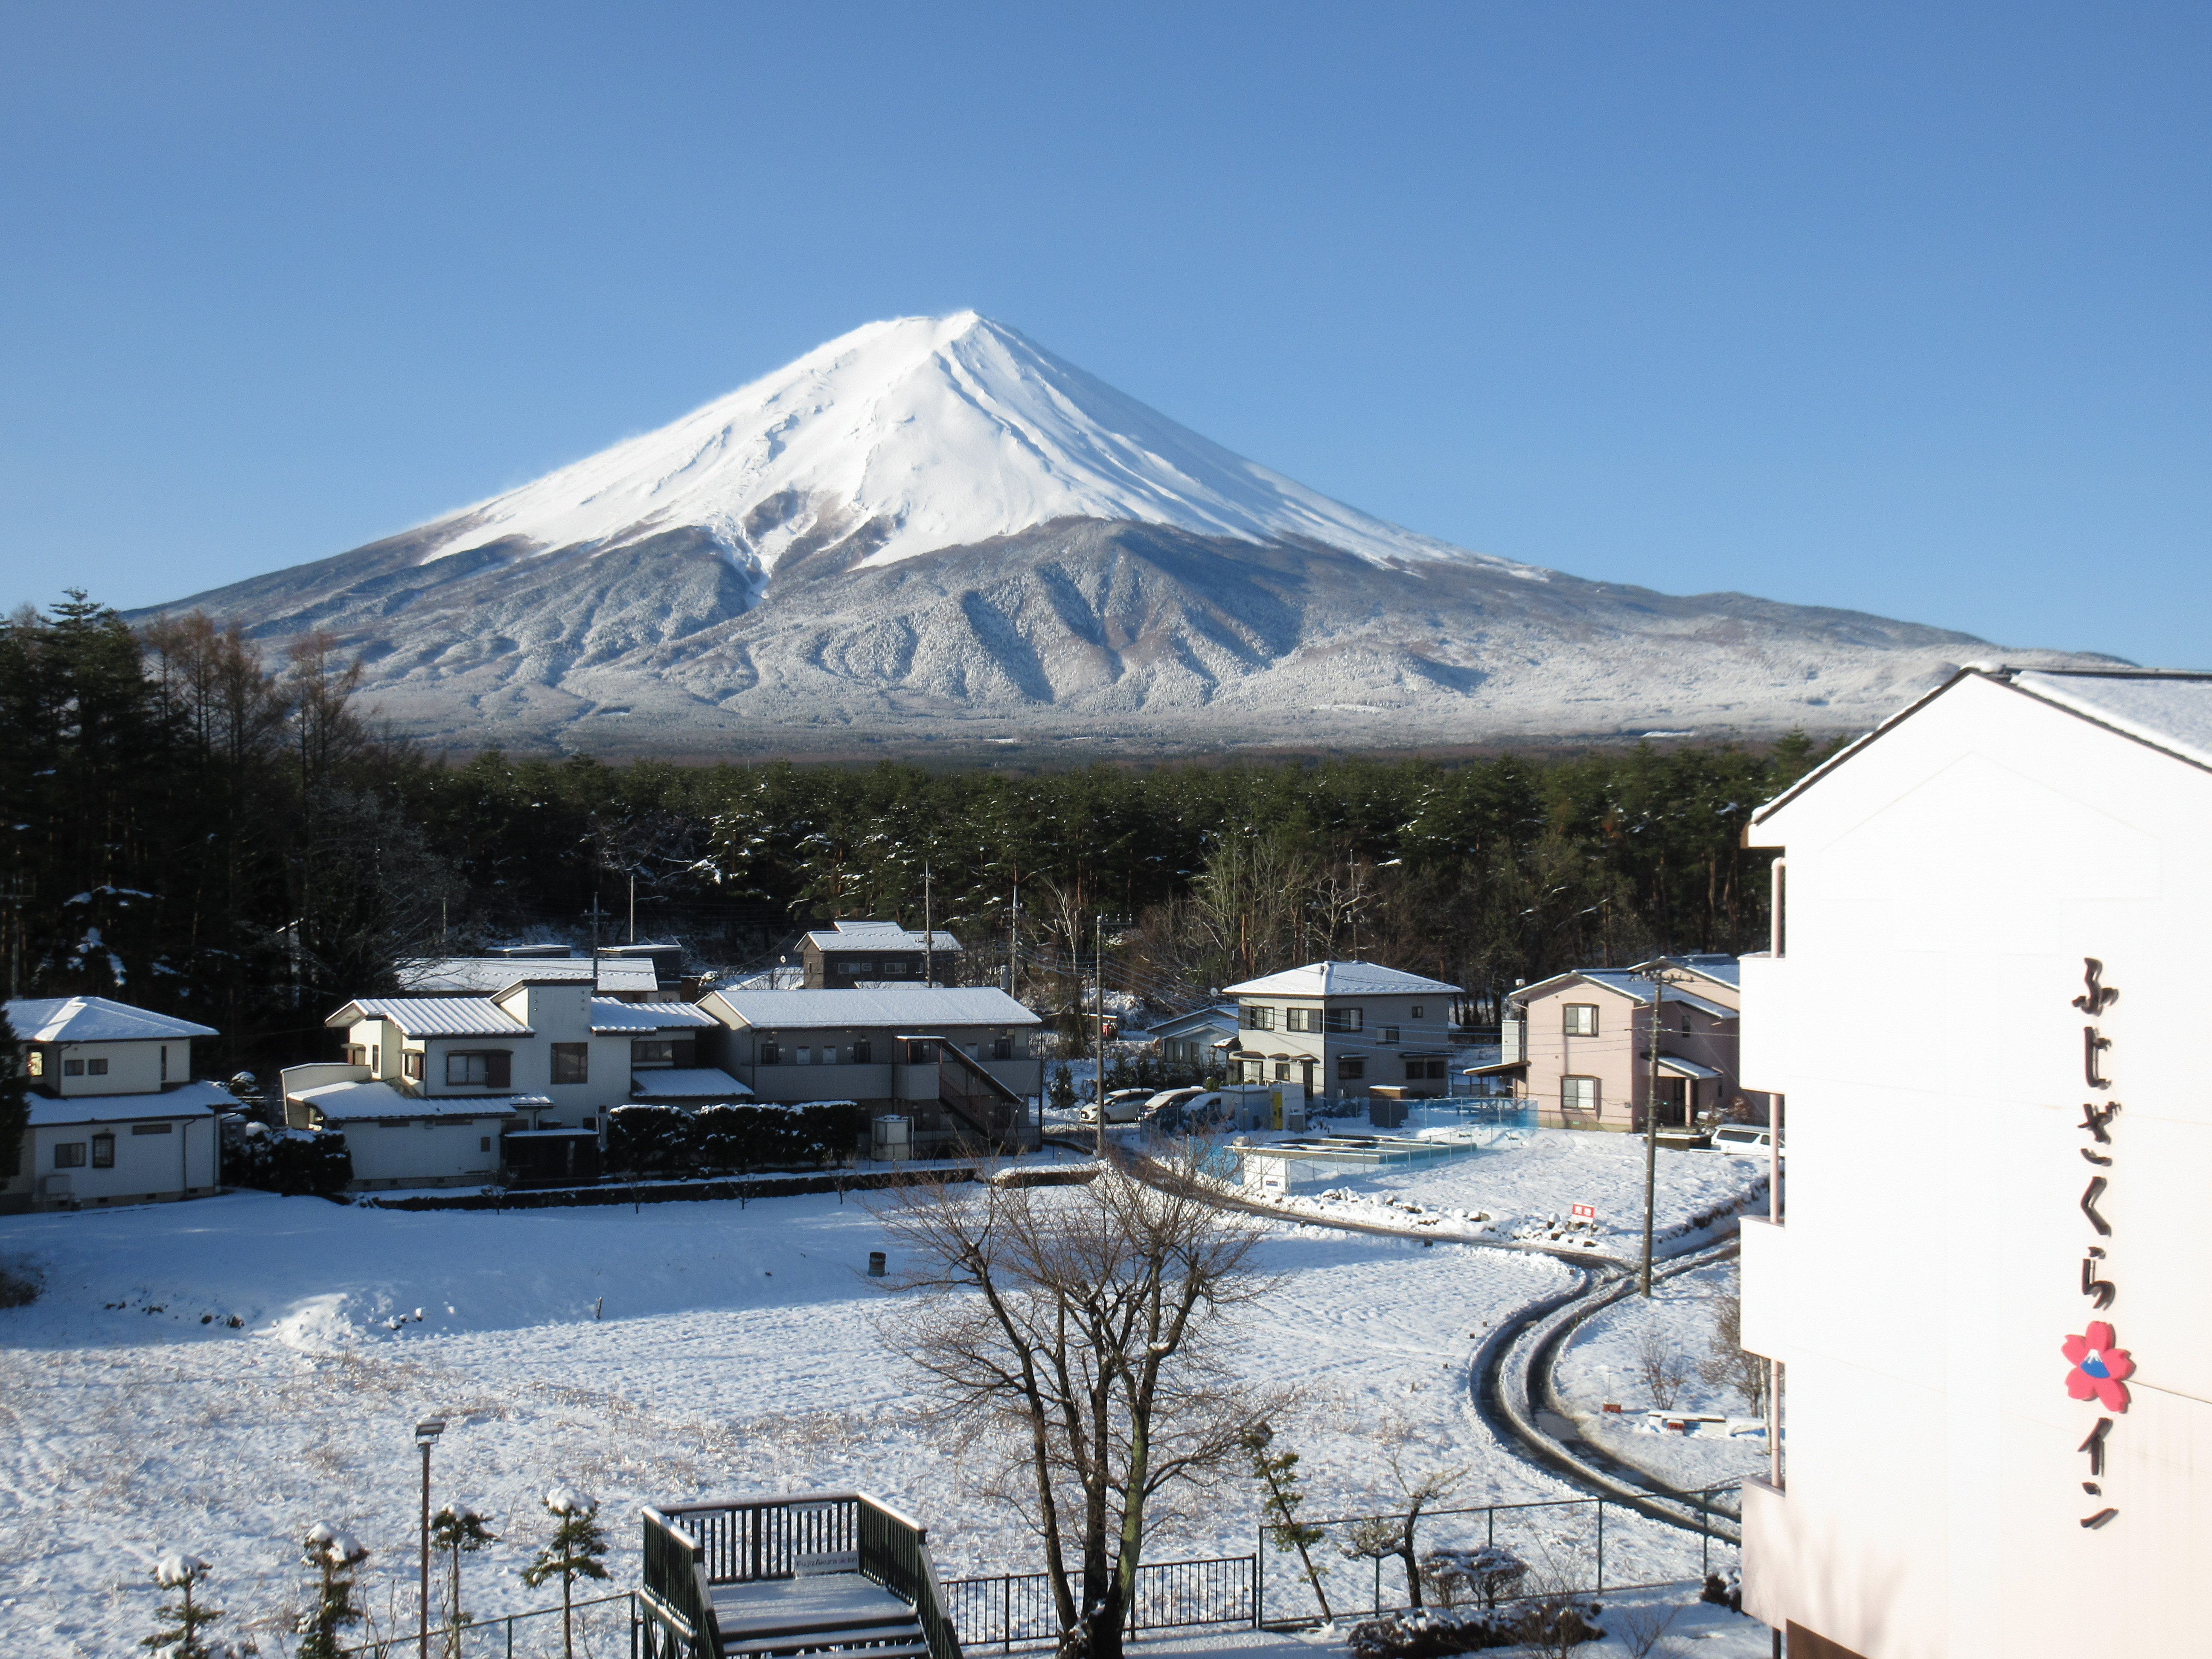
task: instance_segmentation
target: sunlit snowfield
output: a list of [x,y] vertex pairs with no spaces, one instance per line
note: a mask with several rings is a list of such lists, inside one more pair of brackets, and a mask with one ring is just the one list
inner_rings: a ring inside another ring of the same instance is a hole
[[[867,1208],[834,1197],[496,1213],[407,1213],[242,1194],[192,1204],[0,1221],[0,1259],[35,1264],[47,1286],[36,1305],[0,1314],[0,1417],[8,1429],[0,1502],[0,1629],[10,1654],[114,1654],[152,1629],[148,1565],[159,1553],[184,1548],[213,1561],[215,1600],[245,1622],[280,1616],[303,1591],[295,1540],[317,1519],[347,1525],[374,1552],[364,1577],[380,1608],[393,1580],[412,1583],[418,1471],[410,1425],[432,1413],[453,1425],[435,1450],[434,1498],[488,1507],[504,1541],[470,1563],[467,1604],[481,1614],[544,1605],[516,1576],[544,1531],[533,1494],[557,1478],[595,1493],[611,1520],[617,1586],[635,1580],[635,1505],[741,1491],[861,1487],[923,1518],[945,1577],[1033,1568],[1037,1551],[1021,1524],[921,1418],[916,1380],[878,1333],[885,1300],[861,1272],[884,1236]],[[1547,1257],[1275,1224],[1260,1255],[1281,1285],[1246,1331],[1249,1374],[1304,1388],[1306,1407],[1284,1436],[1304,1453],[1314,1514],[1391,1507],[1377,1439],[1401,1437],[1425,1466],[1465,1466],[1457,1503],[1514,1502],[1571,1495],[1494,1443],[1468,1402],[1468,1367],[1480,1336],[1510,1310],[1569,1283],[1569,1271]],[[1250,1553],[1257,1515],[1248,1481],[1235,1480],[1152,1543],[1152,1557]],[[1447,1200],[1450,1168],[1420,1176],[1424,1194]],[[1702,1182],[1687,1182],[1680,1213],[1711,1200]],[[1477,1161],[1455,1167],[1492,1184],[1502,1173]]]

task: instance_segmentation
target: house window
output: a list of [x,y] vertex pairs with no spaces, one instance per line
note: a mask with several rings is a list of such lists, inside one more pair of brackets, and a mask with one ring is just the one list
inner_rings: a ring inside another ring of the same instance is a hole
[[849,976],[857,977],[873,977],[874,964],[872,959],[847,959],[843,964],[842,971]]
[[800,1065],[808,1065],[813,1063],[814,1051],[811,1046],[802,1046],[796,1048],[793,1053],[793,1063]]
[[670,1040],[641,1039],[632,1041],[633,1064],[643,1066],[672,1066],[674,1060],[674,1042]]
[[781,1063],[781,1044],[774,1041],[763,1041],[758,1046],[758,1063],[762,1065],[777,1065]]
[[996,1060],[1009,1060],[1014,1058],[1014,1040],[1010,1035],[1001,1035],[994,1039],[992,1047],[992,1058]]
[[425,1075],[425,1055],[423,1050],[403,1050],[402,1060],[402,1071],[404,1077],[411,1079],[421,1080]]
[[446,1081],[448,1085],[500,1088],[511,1087],[511,1051],[480,1051],[477,1052],[450,1052],[447,1056]]
[[1362,1030],[1362,1010],[1356,1007],[1338,1007],[1327,1009],[1324,1013],[1324,1028],[1326,1031],[1334,1033],[1357,1033]]
[[1250,1005],[1244,1005],[1242,1010],[1242,1024],[1246,1030],[1271,1030],[1276,1027],[1276,1011],[1273,1007]]
[[1599,1111],[1598,1079],[1593,1077],[1567,1076],[1561,1079],[1561,1105],[1563,1112],[1595,1114]]
[[1410,1059],[1406,1061],[1406,1075],[1409,1080],[1443,1079],[1447,1077],[1446,1061],[1441,1059]]
[[1286,1029],[1292,1031],[1313,1032],[1322,1030],[1319,1010],[1297,1007],[1286,1009]]
[[588,1082],[588,1065],[589,1044],[586,1042],[556,1042],[551,1045],[550,1082],[555,1085],[581,1085]]
[[344,1048],[344,1063],[350,1066],[368,1066],[368,1051],[364,1045],[349,1044]]
[[1414,1020],[1421,1020],[1425,1016],[1424,1005],[1413,1005],[1410,1009],[1410,1018]]
[[54,1147],[54,1167],[58,1169],[70,1169],[84,1167],[87,1158],[87,1145],[82,1142],[57,1143]]
[[160,1046],[159,1079],[164,1081],[168,1079],[168,1048],[166,1043]]
[[1386,1026],[1378,1029],[1377,1039],[1380,1042],[1395,1044],[1400,1041],[1400,1028],[1396,1026]]
[[91,1142],[91,1167],[100,1169],[114,1168],[116,1138],[112,1133],[101,1133],[93,1136]]
[[488,1136],[479,1137],[479,1147],[480,1152],[490,1152],[492,1145],[491,1138]]
[[1287,1081],[1291,1075],[1291,1066],[1289,1061],[1276,1061],[1274,1065],[1274,1079],[1279,1081]]
[[368,1065],[373,1073],[380,1074],[381,1071],[380,1051],[380,1044],[370,1045]]
[[870,1039],[856,1039],[852,1047],[853,1063],[859,1065],[872,1064],[872,1044]]
[[64,1076],[84,1076],[85,1063],[82,1059],[65,1059],[63,1063]]
[[131,1132],[134,1136],[145,1135],[166,1135],[173,1132],[173,1124],[167,1121],[133,1124]]
[[103,1076],[107,1074],[109,1070],[109,1062],[106,1057],[91,1058],[85,1063],[88,1074],[96,1076]]
[[1563,1031],[1568,1036],[1594,1037],[1599,1035],[1597,1005],[1588,1004],[1567,1004],[1563,1006]]
[[1339,1075],[1341,1081],[1348,1082],[1364,1080],[1364,1058],[1353,1058],[1348,1057],[1339,1060]]

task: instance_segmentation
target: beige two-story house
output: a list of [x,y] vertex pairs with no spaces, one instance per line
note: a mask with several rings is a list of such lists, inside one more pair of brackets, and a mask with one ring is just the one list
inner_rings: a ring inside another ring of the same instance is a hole
[[1687,1127],[1705,1115],[1763,1116],[1764,1097],[1744,1097],[1738,1081],[1741,996],[1736,958],[1722,955],[1701,954],[1657,958],[1629,969],[1575,969],[1515,991],[1501,1031],[1502,1059],[1477,1071],[1508,1080],[1514,1097],[1534,1103],[1543,1127],[1640,1132],[1652,1091],[1655,971],[1668,975],[1657,1003],[1656,1122],[1662,1127]]
[[159,1201],[211,1194],[220,1188],[220,1152],[216,1116],[240,1105],[219,1084],[192,1081],[191,1042],[219,1035],[214,1029],[94,996],[9,1000],[5,1008],[17,1038],[17,1063],[28,1087],[29,1122],[20,1147],[0,1149],[0,1212]]
[[1369,963],[1324,961],[1296,968],[1227,988],[1237,1007],[1237,1044],[1224,1052],[1236,1082],[1299,1082],[1308,1097],[1364,1097],[1376,1087],[1400,1089],[1411,1097],[1447,1094],[1451,1006],[1459,987]]

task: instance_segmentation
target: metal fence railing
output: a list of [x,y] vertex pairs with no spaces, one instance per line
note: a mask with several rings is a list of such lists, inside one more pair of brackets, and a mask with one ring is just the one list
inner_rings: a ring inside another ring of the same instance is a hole
[[[481,1618],[458,1627],[433,1627],[428,1650],[434,1659],[563,1659],[564,1650],[562,1609],[558,1605],[517,1614]],[[580,1659],[630,1659],[635,1620],[631,1592],[574,1601],[571,1610],[574,1655]],[[344,1659],[416,1659],[420,1632],[411,1627],[392,1635],[381,1634],[338,1650]]]
[[[1258,1561],[1252,1556],[1142,1564],[1127,1602],[1124,1626],[1127,1633],[1220,1626],[1254,1626],[1259,1616]],[[1032,1572],[951,1581],[943,1586],[945,1608],[964,1650],[1057,1644],[1060,1624],[1048,1573]]]

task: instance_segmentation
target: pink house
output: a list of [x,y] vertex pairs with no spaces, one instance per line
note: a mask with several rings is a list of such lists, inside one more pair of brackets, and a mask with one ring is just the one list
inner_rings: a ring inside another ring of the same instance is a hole
[[1737,958],[1714,953],[1658,958],[1632,968],[1573,969],[1516,991],[1503,1026],[1501,1060],[1475,1072],[1509,1079],[1515,1098],[1534,1103],[1542,1126],[1640,1133],[1652,1085],[1650,1052],[1655,969],[1670,975],[1658,1005],[1657,1122],[1662,1127],[1692,1125],[1704,1114],[1764,1120],[1765,1097],[1745,1095],[1738,1085],[1739,993]]

